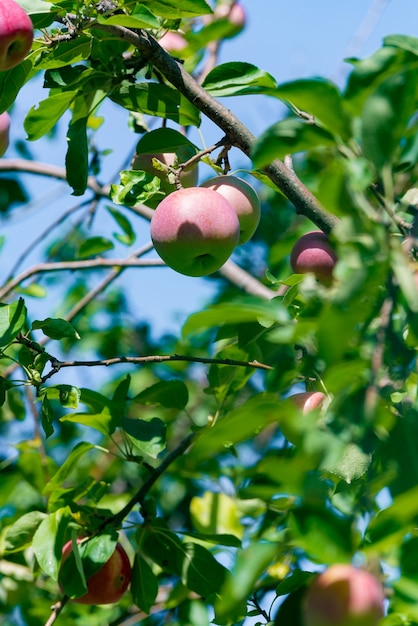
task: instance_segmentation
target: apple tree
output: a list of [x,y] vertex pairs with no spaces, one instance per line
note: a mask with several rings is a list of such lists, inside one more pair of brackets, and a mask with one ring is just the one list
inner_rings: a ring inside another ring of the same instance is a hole
[[[418,339],[418,124],[418,38],[390,35],[370,57],[350,60],[350,72],[343,89],[324,77],[280,83],[270,73],[241,59],[219,63],[218,50],[245,27],[245,11],[239,2],[199,0],[1,0],[16,18],[0,25],[0,58],[10,59],[0,72],[0,113],[8,113],[13,124],[15,102],[26,111],[18,158],[1,158],[1,206],[4,229],[0,294],[0,429],[1,443],[0,610],[5,626],[172,624],[180,626],[271,624],[357,626],[418,625],[418,393],[417,349]],[[175,277],[191,253],[217,260],[208,272],[196,270],[189,281],[207,281],[214,287],[212,302],[189,315],[177,332],[155,337],[152,320],[137,317],[132,299],[142,276],[152,274],[154,308],[161,306],[161,273]],[[67,204],[62,212],[42,211],[42,229],[7,248],[7,223],[12,214],[36,201],[32,178],[64,181]],[[235,215],[227,258],[222,241],[226,213],[238,207],[216,190],[216,177],[239,177],[238,190],[250,185],[256,216],[245,244]],[[276,99],[287,111],[259,136],[254,136],[228,106],[238,95],[251,105],[253,97]],[[317,617],[329,601],[317,573],[348,570],[351,578],[331,590],[334,600],[346,597],[333,617]],[[106,159],[120,133],[129,128],[136,149],[126,151],[125,167],[110,175]],[[171,206],[184,185],[191,208],[154,226],[155,251],[149,224],[159,207]],[[173,226],[176,248],[166,267],[157,253],[167,225]],[[108,120],[123,120],[104,150],[97,149],[96,135]],[[372,578],[373,599],[364,594],[351,569]],[[32,22],[34,32],[20,31],[18,6]],[[203,236],[197,213],[217,231]],[[60,165],[47,158],[58,144]],[[215,200],[201,206],[202,188]],[[44,145],[43,158],[32,158],[38,144]],[[125,554],[122,567],[114,555]],[[88,585],[95,577],[95,595]]]

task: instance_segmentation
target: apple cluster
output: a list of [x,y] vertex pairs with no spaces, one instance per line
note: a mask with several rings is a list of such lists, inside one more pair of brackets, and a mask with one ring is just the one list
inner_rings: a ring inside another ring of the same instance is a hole
[[226,262],[237,246],[249,240],[257,228],[260,218],[260,203],[257,194],[251,185],[240,178],[230,175],[213,177],[199,186],[184,187],[169,194],[159,203],[151,219],[151,237],[156,251],[166,264],[179,273],[190,276],[206,276],[215,272]]
[[377,626],[384,615],[384,589],[379,580],[371,573],[348,564],[335,564],[330,566],[322,573],[316,576],[308,588],[304,598],[303,607],[303,626]]

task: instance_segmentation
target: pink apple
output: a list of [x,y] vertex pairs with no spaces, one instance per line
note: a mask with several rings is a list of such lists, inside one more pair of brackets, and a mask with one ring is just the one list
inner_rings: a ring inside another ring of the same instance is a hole
[[0,5],[0,71],[8,70],[21,63],[30,50],[33,39],[33,25],[31,20],[22,7],[13,0],[1,0]]
[[329,282],[332,278],[333,272],[337,259],[336,255],[328,238],[322,231],[311,231],[300,237],[294,246],[291,252],[290,259],[291,267],[295,273],[303,274],[311,272],[320,280],[324,282]]
[[347,564],[334,564],[316,577],[308,588],[304,600],[303,606],[304,626],[377,626],[384,614],[384,591],[382,585],[372,574]]
[[8,112],[3,112],[0,116],[0,157],[4,155],[8,148],[9,144],[10,119]]
[[170,53],[174,53],[179,52],[186,48],[188,44],[186,40],[183,36],[176,32],[172,31],[168,31],[160,38],[159,43],[166,51]]
[[[161,189],[167,193],[172,193],[175,189],[175,185],[168,180],[168,174],[156,168],[153,164],[152,158],[155,158],[162,163],[170,167],[175,166],[176,153],[170,152],[168,153],[160,153],[148,154],[144,153],[135,155],[132,165],[132,169],[144,171],[160,178],[161,180]],[[191,167],[182,171],[180,175],[180,182],[183,187],[193,187],[197,185],[198,179],[198,164],[196,163]],[[194,151],[188,149],[188,146],[181,146],[178,150],[178,160],[185,162],[194,155]]]
[[[115,603],[119,601],[126,591],[129,585],[131,578],[131,565],[127,553],[121,545],[117,543],[115,550],[107,562],[92,576],[87,581],[87,592],[82,596],[71,600],[76,603],[94,605]],[[62,555],[62,564],[67,559],[73,550],[71,540],[64,545]]]
[[326,397],[324,393],[317,391],[308,391],[294,394],[288,397],[295,405],[298,408],[305,414],[309,413],[309,412],[322,407],[326,399]]
[[222,2],[216,6],[214,13],[216,19],[227,19],[231,26],[231,31],[225,37],[233,37],[243,30],[246,24],[246,13],[241,3],[237,2],[230,3]]
[[253,187],[245,181],[240,178],[230,175],[225,175],[212,178],[204,182],[201,186],[215,190],[228,200],[236,212],[240,223],[240,233],[239,244],[247,242],[253,235],[259,223],[261,210],[259,198]]
[[192,187],[178,190],[167,196],[158,205],[151,219],[151,236],[156,251],[166,264],[179,273],[191,276],[206,276],[218,270],[228,259],[238,243],[240,230],[237,216],[229,201],[213,190],[200,187]]

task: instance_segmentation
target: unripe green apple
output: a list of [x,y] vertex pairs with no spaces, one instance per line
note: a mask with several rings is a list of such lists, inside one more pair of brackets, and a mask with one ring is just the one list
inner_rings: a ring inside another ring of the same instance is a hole
[[0,71],[5,71],[10,69],[21,63],[30,50],[33,39],[33,25],[31,20],[22,7],[13,0],[1,0],[0,5]]
[[320,280],[324,282],[329,282],[332,278],[333,271],[337,260],[335,252],[327,236],[321,231],[311,231],[300,237],[292,249],[290,256],[290,263],[294,272],[299,274],[312,273]]
[[[143,154],[136,154],[131,165],[133,170],[141,170],[158,177],[161,181],[161,189],[167,193],[172,193],[175,189],[175,185],[169,181],[167,173],[156,168],[153,164],[153,157],[163,164],[169,167],[175,166],[176,158],[176,153],[172,152],[167,153]],[[180,175],[180,182],[183,187],[193,187],[197,185],[199,173],[197,162],[192,167],[182,171]],[[194,155],[194,152],[190,151],[187,146],[183,146],[178,149],[177,153],[178,161],[186,161]]]
[[0,116],[0,157],[4,155],[8,148],[9,144],[10,121],[10,117],[7,112],[3,112]]
[[240,233],[239,244],[247,242],[253,235],[259,223],[261,210],[260,203],[257,193],[251,185],[242,179],[232,175],[225,175],[212,178],[204,182],[201,186],[215,190],[228,200],[236,212],[240,223]]
[[151,236],[156,251],[166,264],[179,273],[191,276],[206,276],[216,271],[226,262],[238,243],[239,235],[239,221],[231,204],[221,195],[210,189],[199,187],[192,187],[178,190],[165,197],[156,208],[151,220]]
[[384,615],[384,592],[382,584],[370,573],[347,564],[334,564],[317,576],[309,586],[304,599],[303,608],[304,626],[376,626]]
[[[117,543],[115,550],[107,562],[93,575],[87,581],[87,592],[82,596],[71,600],[76,603],[92,605],[117,603],[122,597],[128,588],[131,578],[132,571],[128,555],[120,543]],[[72,542],[70,541],[64,545],[62,553],[62,565],[73,551]]]

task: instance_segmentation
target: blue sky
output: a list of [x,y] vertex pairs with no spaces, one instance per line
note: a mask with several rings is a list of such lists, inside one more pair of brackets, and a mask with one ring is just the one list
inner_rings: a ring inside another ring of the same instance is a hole
[[[349,67],[343,60],[348,55],[367,56],[379,47],[385,35],[399,33],[418,36],[418,0],[242,0],[248,16],[248,27],[239,37],[226,41],[221,50],[220,62],[231,61],[248,61],[269,72],[280,82],[303,77],[322,76],[330,78],[342,85]],[[187,314],[204,306],[213,292],[213,281],[182,276],[167,268],[154,268],[147,270],[127,270],[121,280],[132,301],[132,314],[135,318],[152,320],[155,336],[166,330],[177,332]],[[32,208],[18,209],[1,228],[8,239],[3,256],[3,270],[0,275],[4,278],[8,259],[13,257],[16,245],[27,245],[37,232],[41,232],[50,219],[78,201],[70,197],[64,184],[26,176],[29,187],[35,191],[37,198]],[[112,155],[106,159],[102,182],[122,169],[127,154],[132,151],[137,139],[128,128],[126,111],[109,104],[100,111],[106,120],[97,135],[98,149],[112,148]],[[239,98],[229,98],[226,103],[257,136],[284,114],[281,104],[273,98],[248,96]],[[22,123],[28,107],[46,96],[40,84],[23,90],[13,113],[12,139],[24,138]],[[65,129],[62,128],[54,142],[40,140],[31,146],[35,159],[63,166],[65,151]],[[202,130],[207,146],[222,136],[210,122],[203,122]],[[137,221],[138,239],[136,247],[150,239],[147,222]],[[236,149],[231,156],[233,167],[248,167],[248,163]],[[47,315],[51,314],[43,301],[31,301],[30,305]],[[200,170],[202,178],[209,175],[209,171]],[[5,156],[14,157],[12,148]]]

